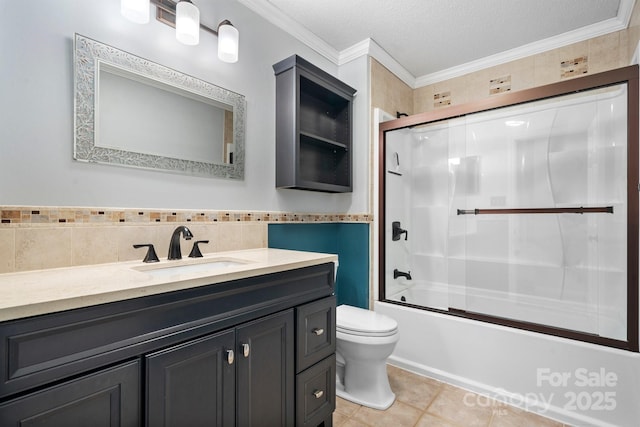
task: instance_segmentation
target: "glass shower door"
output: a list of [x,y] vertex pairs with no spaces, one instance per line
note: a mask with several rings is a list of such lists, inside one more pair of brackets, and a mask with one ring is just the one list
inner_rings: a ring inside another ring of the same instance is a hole
[[449,161],[458,165],[453,169],[454,182],[464,184],[453,186],[452,198],[455,208],[450,211],[450,283],[465,290],[452,299],[451,309],[482,315],[568,329],[618,339],[626,338],[626,136],[625,127],[616,125],[626,121],[626,100],[625,85],[557,101],[542,101],[523,108],[482,113],[467,118],[465,137],[450,143],[454,153],[464,153],[464,158],[450,157]]
[[[637,306],[638,176],[637,69],[630,67],[619,74],[611,71],[611,82],[601,76],[593,76],[596,83],[578,90],[572,82],[545,87],[546,97],[532,94],[524,101],[488,106],[451,108],[451,116],[438,111],[416,115],[413,123],[405,118],[381,124],[381,152],[384,156],[382,212],[381,293],[383,300],[474,319],[617,347],[637,350],[638,310]],[[572,90],[552,92],[567,85]]]

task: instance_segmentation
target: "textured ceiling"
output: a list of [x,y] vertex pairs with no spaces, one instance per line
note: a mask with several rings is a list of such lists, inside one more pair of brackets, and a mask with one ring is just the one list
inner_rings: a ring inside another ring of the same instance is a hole
[[[424,76],[514,49],[587,28],[596,27],[604,22],[617,19],[621,2],[625,7],[636,0],[320,0],[262,0],[261,13],[280,13],[299,24],[339,52],[370,38],[404,68],[415,77]],[[250,7],[255,1],[244,1]]]

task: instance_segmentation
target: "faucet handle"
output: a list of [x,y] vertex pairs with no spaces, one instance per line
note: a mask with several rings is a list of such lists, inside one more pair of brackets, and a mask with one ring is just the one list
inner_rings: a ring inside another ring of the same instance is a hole
[[159,260],[155,251],[153,244],[134,244],[133,247],[137,249],[137,248],[148,247],[148,250],[144,259],[142,261],[146,263],[159,262]]
[[400,240],[400,236],[405,233],[405,241],[408,240],[408,231],[404,229],[401,228],[401,224],[399,221],[396,221],[392,222],[392,241],[396,241]]
[[195,241],[193,245],[192,249],[189,255],[188,256],[192,258],[204,257],[203,256],[198,245],[199,243],[203,243],[208,244],[210,240],[202,240],[198,241]]

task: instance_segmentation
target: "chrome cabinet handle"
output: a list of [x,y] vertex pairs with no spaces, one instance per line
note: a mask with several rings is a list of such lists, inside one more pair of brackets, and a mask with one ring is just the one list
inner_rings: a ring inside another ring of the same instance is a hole
[[234,362],[234,351],[232,350],[226,350],[227,356],[227,361],[229,365],[232,365]]
[[250,352],[250,348],[249,344],[241,344],[243,353],[243,355],[246,359],[249,356]]
[[316,399],[320,399],[324,394],[324,391],[320,390],[315,390],[313,393],[313,394]]
[[315,328],[311,331],[314,335],[318,336],[322,335],[324,333],[324,329],[322,328]]

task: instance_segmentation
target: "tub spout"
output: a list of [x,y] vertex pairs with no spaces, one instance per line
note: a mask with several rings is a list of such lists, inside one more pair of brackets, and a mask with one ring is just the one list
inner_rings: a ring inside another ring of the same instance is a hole
[[410,272],[404,272],[397,270],[399,269],[394,269],[393,273],[394,277],[394,279],[397,279],[399,277],[404,277],[408,280],[412,280],[412,278],[410,274]]

